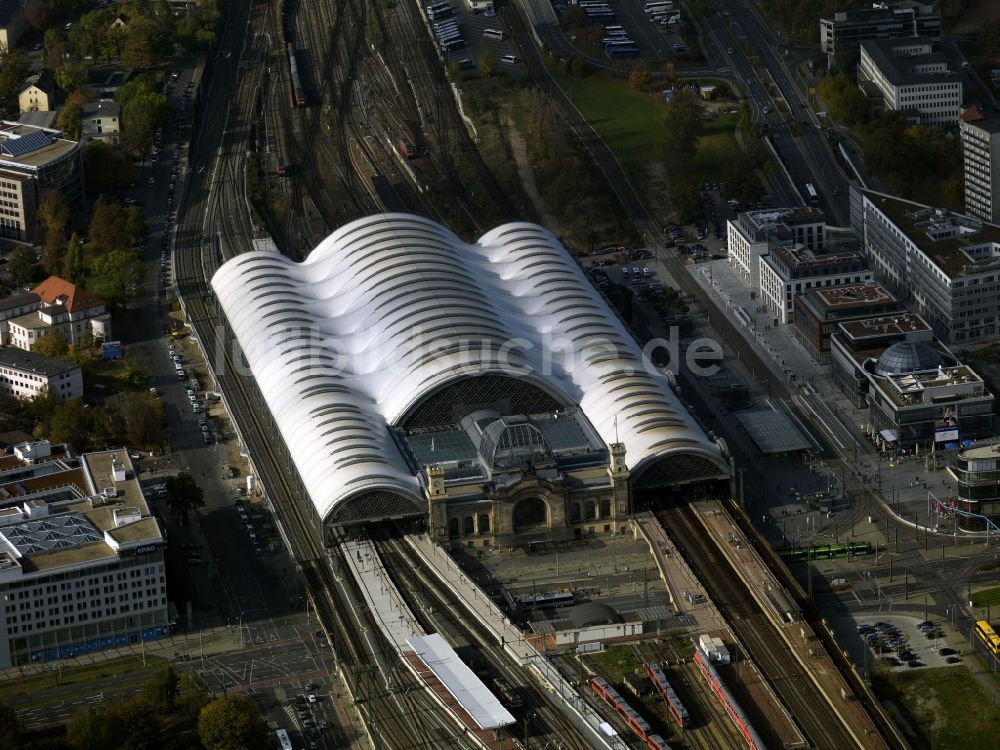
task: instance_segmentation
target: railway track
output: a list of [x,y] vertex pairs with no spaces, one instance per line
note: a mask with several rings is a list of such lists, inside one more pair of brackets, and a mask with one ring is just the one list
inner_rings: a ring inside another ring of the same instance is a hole
[[[794,656],[782,648],[776,648],[773,627],[723,553],[718,550],[694,516],[694,511],[685,506],[658,511],[657,516],[699,580],[704,583],[716,605],[737,637],[753,657],[760,671],[793,717],[812,747],[838,750],[858,745],[850,733],[836,718],[824,699],[820,696]],[[768,743],[777,746],[779,740],[759,716],[754,716],[755,727]]]
[[[517,687],[525,705],[517,711],[523,716],[534,714],[537,718],[530,726],[537,743],[559,738],[567,742],[570,747],[588,747],[589,741],[559,708],[548,692],[537,688],[497,645],[492,634],[474,619],[462,616],[463,607],[456,594],[441,585],[431,576],[425,573],[423,563],[407,544],[394,536],[395,532],[388,532],[373,539],[375,547],[396,587],[424,629],[430,632],[447,632],[454,638],[467,641],[509,684]],[[538,729],[542,730],[543,737],[538,737]]]
[[[681,668],[667,669],[668,678],[690,715],[689,727],[680,730],[685,746],[707,750],[729,750],[740,745],[743,740],[709,688],[692,667],[688,663]],[[664,667],[664,662],[653,646],[647,643],[640,643],[633,647],[638,660],[642,662],[657,661]],[[677,732],[676,724],[659,697],[657,695],[657,717],[670,726],[672,731]],[[674,652],[670,661],[676,661],[680,656]]]

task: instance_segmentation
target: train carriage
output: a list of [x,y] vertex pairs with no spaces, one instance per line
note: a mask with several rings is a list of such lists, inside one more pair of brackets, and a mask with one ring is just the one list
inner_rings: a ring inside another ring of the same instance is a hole
[[665,674],[657,662],[648,662],[646,666],[646,672],[657,691],[666,704],[675,722],[682,728],[688,727],[690,719],[688,711],[678,697],[676,692],[667,679]]

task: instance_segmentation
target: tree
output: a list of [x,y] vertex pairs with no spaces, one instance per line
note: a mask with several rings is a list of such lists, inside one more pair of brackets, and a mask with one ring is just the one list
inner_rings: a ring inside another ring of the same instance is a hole
[[678,223],[688,223],[701,213],[701,199],[699,187],[693,176],[679,173],[671,177],[669,191],[670,202],[675,214],[675,218]]
[[567,70],[572,77],[579,79],[583,78],[590,74],[591,69],[586,57],[580,54],[574,54],[567,63]]
[[132,446],[144,448],[155,448],[160,446],[163,440],[164,418],[162,403],[148,391],[127,393],[122,395],[120,412],[123,423],[125,442]]
[[115,99],[122,105],[122,124],[130,150],[135,156],[144,153],[152,142],[154,131],[168,122],[171,116],[171,111],[164,95],[158,91],[155,83],[151,77],[143,76],[120,87],[115,93]]
[[686,165],[696,154],[698,140],[703,128],[701,116],[703,109],[699,100],[690,94],[682,93],[668,106],[664,121],[665,132],[664,145],[665,155],[669,163]]
[[191,474],[183,472],[173,477],[168,477],[165,481],[167,495],[166,502],[168,507],[180,523],[186,521],[190,512],[198,508],[204,507],[203,491]]
[[68,352],[68,343],[65,337],[55,328],[51,328],[41,333],[31,350],[43,356],[54,357],[60,357],[65,356]]
[[122,51],[121,58],[122,63],[126,68],[139,69],[148,68],[154,64],[154,54],[149,38],[131,32],[126,38]]
[[488,78],[495,74],[496,70],[495,62],[493,57],[488,51],[484,50],[478,57],[477,64],[479,75],[484,78]]
[[78,103],[67,103],[59,113],[56,120],[56,127],[65,132],[70,139],[75,140],[79,140],[82,132],[82,105]]
[[111,735],[111,727],[103,715],[102,711],[87,707],[78,709],[73,716],[67,726],[67,737],[74,750],[104,750],[114,746]]
[[14,708],[4,703],[0,703],[0,747],[19,747],[18,738],[22,729],[21,723]]
[[142,684],[141,697],[154,709],[160,712],[165,713],[173,711],[175,698],[177,694],[178,678],[172,667],[168,665],[157,672],[149,679]]
[[840,72],[833,75],[828,75],[819,83],[818,90],[826,104],[830,116],[848,126],[864,122],[866,118],[868,105],[865,95],[846,72]]
[[90,140],[84,153],[86,189],[92,195],[96,195],[111,192],[115,187],[133,182],[136,176],[137,168],[125,155],[120,148],[113,147],[99,140]]
[[145,268],[137,253],[129,248],[107,252],[93,262],[93,277],[89,285],[91,291],[112,305],[122,306],[138,296],[145,272]]
[[69,443],[76,451],[81,452],[87,448],[93,421],[90,414],[80,399],[71,399],[57,403],[49,422],[48,439],[54,443]]
[[19,108],[17,100],[17,96],[31,70],[30,62],[24,50],[16,48],[0,56],[0,109],[6,112],[17,112]]
[[119,376],[124,383],[130,386],[136,387],[141,385],[146,382],[149,377],[149,371],[144,365],[135,358],[129,357],[122,362],[122,367]]
[[82,61],[66,60],[61,60],[55,70],[55,75],[56,83],[63,92],[71,92],[87,81],[87,67]]
[[125,209],[126,216],[125,227],[126,233],[134,244],[148,235],[148,229],[142,209],[137,206],[132,206]]
[[131,244],[125,227],[126,215],[124,207],[106,196],[102,196],[94,203],[89,229],[91,243],[102,249],[115,250],[128,248]]
[[271,746],[271,739],[268,727],[253,703],[243,695],[225,695],[225,696],[208,704],[200,712],[198,720],[198,731],[200,739],[207,750],[263,750]]
[[42,190],[37,210],[37,214],[42,226],[47,232],[56,231],[61,233],[69,220],[70,214],[69,206],[61,192],[53,188],[46,188]]
[[21,246],[17,246],[12,253],[8,265],[8,269],[19,287],[23,285],[30,277],[35,260],[34,255],[28,248]]
[[61,276],[72,283],[80,283],[83,279],[85,270],[83,256],[83,245],[75,231],[66,245],[62,257],[62,272]]
[[629,77],[629,86],[632,90],[639,91],[647,91],[652,84],[652,73],[648,69],[640,68],[630,72]]
[[200,712],[210,701],[209,693],[201,676],[195,671],[187,671],[180,676],[178,686],[179,694],[175,701],[177,710],[187,717],[196,718]]

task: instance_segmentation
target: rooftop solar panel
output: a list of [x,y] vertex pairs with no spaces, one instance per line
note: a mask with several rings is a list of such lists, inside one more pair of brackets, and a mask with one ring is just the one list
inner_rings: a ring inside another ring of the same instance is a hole
[[36,130],[16,137],[8,136],[0,145],[0,151],[7,156],[18,157],[49,145],[51,141],[47,133],[41,130]]

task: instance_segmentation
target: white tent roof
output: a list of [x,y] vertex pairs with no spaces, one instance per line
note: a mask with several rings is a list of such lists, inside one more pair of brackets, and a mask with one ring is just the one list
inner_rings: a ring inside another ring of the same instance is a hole
[[388,214],[367,217],[343,226],[319,244],[304,262],[297,263],[272,252],[247,252],[225,263],[212,278],[213,288],[320,517],[326,517],[346,501],[368,491],[385,491],[423,506],[419,485],[387,428],[403,420],[410,409],[438,387],[471,375],[512,372],[582,408],[604,442],[624,442],[633,474],[654,459],[671,453],[698,454],[727,471],[719,447],[705,436],[659,372],[645,360],[638,345],[560,242],[546,229],[526,222],[501,225],[470,246],[434,221],[412,215]]
[[461,659],[439,634],[435,633],[424,636],[414,636],[406,640],[408,644],[452,695],[470,715],[481,729],[493,729],[514,723],[515,719],[500,703],[492,693]]

